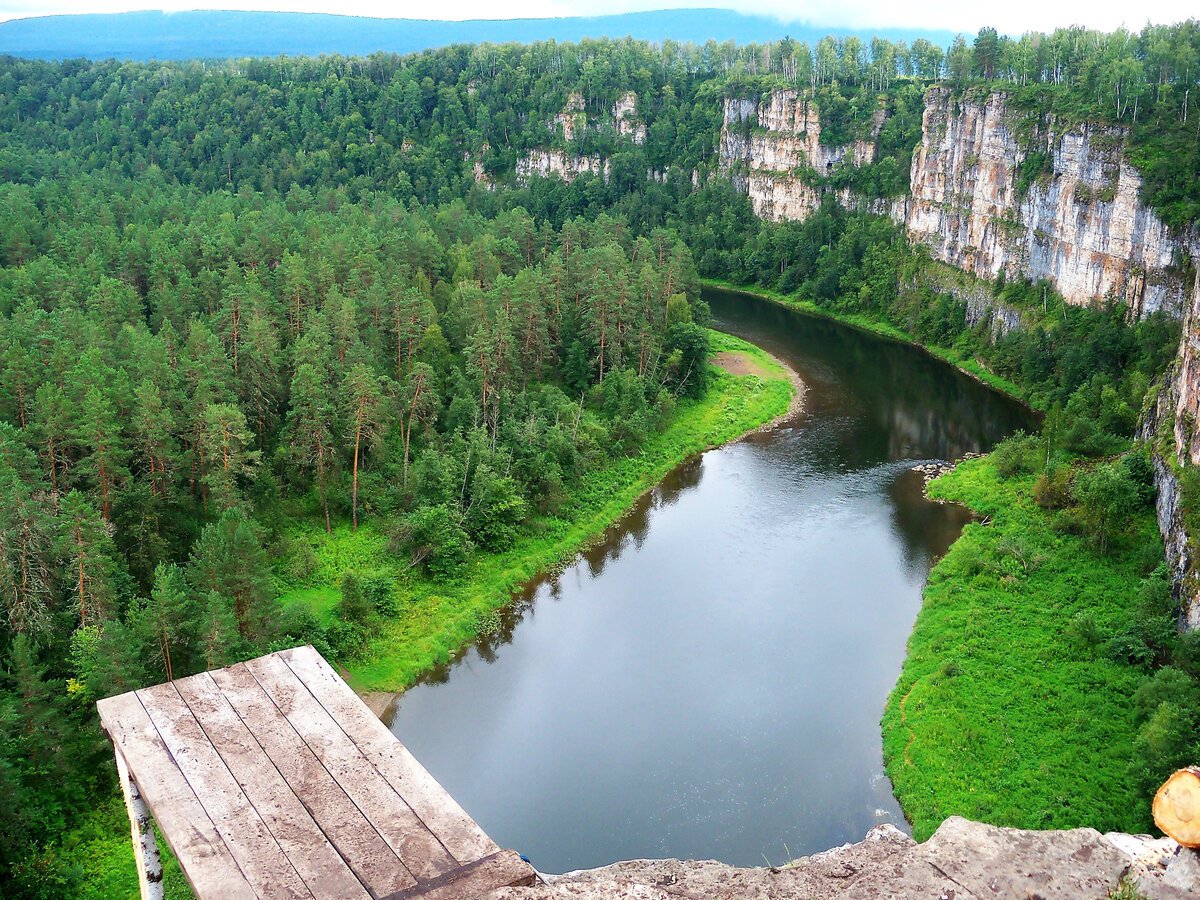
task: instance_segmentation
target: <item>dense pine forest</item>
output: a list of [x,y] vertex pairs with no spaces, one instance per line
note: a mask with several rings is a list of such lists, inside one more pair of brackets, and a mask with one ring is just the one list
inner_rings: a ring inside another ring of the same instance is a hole
[[[1068,30],[1013,39],[986,30],[945,50],[927,41],[695,46],[624,41],[457,47],[410,56],[157,63],[0,61],[0,715],[0,891],[18,896],[72,896],[84,891],[87,863],[56,850],[87,809],[114,801],[107,747],[94,719],[96,698],[307,641],[341,660],[364,653],[381,621],[402,615],[411,577],[451,585],[471,562],[503,551],[576,503],[595,472],[639,453],[706,396],[712,372],[702,277],[758,286],[836,315],[862,316],[981,364],[1047,414],[1044,443],[1029,437],[1006,457],[1102,554],[1123,539],[1119,518],[1150,515],[1146,455],[1130,445],[1141,411],[1179,342],[1178,324],[1158,314],[1131,325],[1120,306],[1069,307],[1046,284],[996,283],[995,296],[1028,313],[1028,326],[999,336],[968,327],[965,307],[928,276],[935,264],[889,220],[827,202],[804,223],[763,223],[715,165],[724,100],[787,84],[813,92],[831,144],[861,136],[882,104],[892,112],[875,164],[816,177],[875,198],[904,193],[926,87],[943,79],[962,91],[1003,86],[1024,109],[1126,124],[1146,198],[1169,224],[1185,228],[1200,215],[1200,23],[1127,33]],[[1130,624],[1115,652],[1146,676],[1145,782],[1192,753],[1200,712],[1196,642],[1176,637],[1158,559],[1138,561],[1148,583],[1145,618]],[[323,565],[304,534],[367,533],[400,562],[402,574],[342,571],[314,609],[280,599]],[[515,164],[528,149],[551,145],[608,159],[608,177],[515,179]],[[603,120],[628,90],[647,129],[639,145]],[[577,91],[594,126],[567,137],[547,127]]]

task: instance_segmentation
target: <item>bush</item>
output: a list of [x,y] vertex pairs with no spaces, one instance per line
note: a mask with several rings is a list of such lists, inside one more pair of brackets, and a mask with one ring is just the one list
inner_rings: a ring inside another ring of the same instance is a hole
[[382,571],[367,574],[361,577],[360,584],[362,592],[376,612],[384,616],[391,617],[398,615],[400,611],[400,601],[397,595],[395,579],[388,572]]
[[1172,656],[1174,664],[1185,671],[1194,678],[1200,679],[1200,630],[1194,630],[1179,634],[1175,639]]
[[1081,649],[1093,649],[1099,646],[1103,641],[1103,635],[1094,615],[1089,612],[1079,612],[1072,619],[1068,626],[1068,633],[1073,643]]
[[367,638],[365,630],[359,624],[342,620],[337,620],[330,625],[326,631],[326,640],[332,654],[336,658],[342,659],[354,657],[362,652],[367,647]]
[[526,516],[527,506],[516,481],[508,476],[498,476],[485,464],[476,469],[471,488],[471,503],[464,522],[467,532],[482,549],[493,552],[507,548],[515,538],[517,529]]
[[1139,729],[1135,742],[1141,782],[1144,791],[1149,792],[1158,787],[1171,771],[1194,762],[1200,749],[1196,736],[1198,720],[1196,708],[1188,709],[1175,700],[1168,700],[1160,703]]
[[1095,467],[1091,472],[1081,473],[1076,480],[1075,493],[1079,502],[1081,516],[1092,540],[1102,555],[1107,553],[1110,541],[1126,531],[1135,514],[1141,507],[1137,486],[1130,482],[1119,464],[1104,464]]
[[459,574],[473,551],[474,545],[458,520],[444,504],[420,508],[404,520],[399,537],[400,542],[407,547],[412,559],[412,564],[433,577],[447,579]]
[[343,574],[340,584],[341,597],[338,607],[338,615],[342,620],[359,625],[367,625],[375,613],[373,604],[363,591],[358,578],[353,572],[348,571]]
[[1072,474],[1069,467],[1061,466],[1050,471],[1039,474],[1034,486],[1033,497],[1039,507],[1049,510],[1062,509],[1070,505],[1072,500],[1071,491],[1071,482]]
[[1129,481],[1136,487],[1140,501],[1144,504],[1152,504],[1155,498],[1156,492],[1153,468],[1149,458],[1148,450],[1144,447],[1138,447],[1124,456],[1121,461],[1121,467]]
[[1200,684],[1181,669],[1171,666],[1157,670],[1152,676],[1146,678],[1134,696],[1135,710],[1139,723],[1143,723],[1150,718],[1162,703],[1170,701],[1185,709],[1200,711]]
[[1008,478],[1023,474],[1030,474],[1044,467],[1044,453],[1041,442],[1037,436],[1018,431],[997,446],[991,456],[997,470],[1001,477]]

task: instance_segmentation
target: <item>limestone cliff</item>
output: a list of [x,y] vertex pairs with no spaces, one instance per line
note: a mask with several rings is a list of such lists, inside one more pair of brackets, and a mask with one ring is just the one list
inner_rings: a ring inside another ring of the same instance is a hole
[[[571,143],[589,129],[609,129],[636,145],[644,144],[647,133],[647,126],[637,113],[638,95],[631,90],[620,95],[607,113],[589,117],[583,95],[578,92],[571,92],[562,110],[547,123],[547,143]],[[568,182],[584,173],[600,175],[607,180],[610,170],[609,161],[595,154],[585,155],[574,154],[547,146],[532,149],[517,161],[515,175],[518,182],[526,182],[532,176],[559,177]],[[480,180],[477,166],[476,181]]]
[[[1156,508],[1159,528],[1164,540],[1166,556],[1181,604],[1182,624],[1189,629],[1200,629],[1200,573],[1196,572],[1192,542],[1196,536],[1187,533],[1184,516],[1184,500],[1181,477],[1186,467],[1200,465],[1200,279],[1195,279],[1185,313],[1179,351],[1156,401],[1143,417],[1140,437],[1153,447],[1156,490]],[[1188,498],[1194,503],[1199,498]]]
[[569,183],[581,174],[588,173],[608,178],[610,164],[597,155],[586,155],[568,154],[560,150],[534,149],[517,161],[515,174],[518,182],[526,182],[532,176],[550,177],[555,176]]
[[[838,146],[828,146],[821,143],[821,123],[818,108],[804,91],[794,90],[774,90],[762,101],[745,98],[726,98],[720,140],[718,166],[730,174],[738,188],[747,192],[757,215],[771,220],[804,219],[820,206],[822,191],[818,181],[844,160],[858,167],[874,161],[876,150],[875,140],[885,120],[884,110],[877,112],[872,124],[871,139]],[[846,191],[838,198],[846,205],[857,203]]]
[[637,103],[637,94],[631,91],[627,91],[618,98],[611,111],[611,116],[619,135],[630,137],[634,144],[640,145],[645,142],[647,132],[645,123],[638,116],[636,107]]
[[488,895],[488,900],[546,900],[579,897],[613,900],[670,900],[676,898],[787,900],[946,898],[1109,898],[1124,882],[1152,900],[1189,897],[1200,885],[1200,868],[1195,851],[1182,850],[1171,840],[1121,834],[1102,835],[1091,828],[1066,831],[1025,831],[992,827],[951,816],[924,844],[918,844],[889,824],[875,827],[864,840],[771,868],[737,868],[712,861],[633,860],[594,870],[544,877],[540,886],[501,889]]
[[[1087,124],[1060,129],[1050,117],[1029,125],[1024,141],[1017,136],[1019,115],[1010,108],[1004,92],[963,98],[940,86],[927,93],[921,143],[914,154],[911,172],[911,198],[904,221],[911,238],[925,243],[939,260],[991,279],[1003,271],[1010,277],[1048,278],[1069,302],[1083,304],[1111,296],[1124,300],[1136,315],[1162,309],[1179,315],[1186,295],[1186,285],[1176,266],[1182,243],[1140,198],[1141,178],[1124,157],[1125,130],[1116,126]],[[1031,147],[1044,148],[1044,161],[1035,174],[1027,170],[1043,159],[1026,160]],[[1022,185],[1021,168],[1027,163],[1026,179]]]

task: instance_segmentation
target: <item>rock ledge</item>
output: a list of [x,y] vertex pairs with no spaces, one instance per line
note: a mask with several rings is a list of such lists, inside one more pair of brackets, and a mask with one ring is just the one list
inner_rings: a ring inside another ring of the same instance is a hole
[[872,900],[876,898],[926,898],[944,900],[1059,898],[1106,898],[1126,883],[1151,900],[1171,900],[1196,896],[1200,888],[1200,859],[1195,851],[1183,850],[1173,841],[1141,835],[1107,834],[1088,828],[1065,831],[1030,831],[994,827],[951,816],[927,842],[919,844],[891,825],[876,826],[861,841],[802,858],[782,868],[737,868],[713,861],[647,860],[624,861],[602,868],[544,877],[544,883],[530,888],[506,888],[488,895],[488,900],[551,900],[555,898],[596,898],[600,900],[727,900],[746,898],[750,900]]

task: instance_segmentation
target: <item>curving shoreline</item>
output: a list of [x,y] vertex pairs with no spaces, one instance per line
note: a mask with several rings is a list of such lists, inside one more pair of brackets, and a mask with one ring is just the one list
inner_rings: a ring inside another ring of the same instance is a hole
[[[734,378],[753,377],[767,383],[786,379],[792,390],[787,408],[766,421],[719,440],[715,440],[677,459],[645,484],[642,490],[625,505],[621,512],[550,564],[541,568],[528,579],[511,588],[510,597],[518,594],[525,584],[568,566],[579,554],[603,539],[608,530],[618,526],[640,501],[676,469],[699,455],[772,430],[803,414],[806,386],[796,371],[781,359],[746,340],[720,332],[713,332],[717,345],[709,363]],[[385,719],[397,699],[407,689],[406,685],[396,690],[360,690],[359,695],[377,717]],[[354,676],[353,667],[342,674]],[[501,607],[511,600],[507,597]],[[470,639],[462,647],[469,646]]]
[[787,296],[759,287],[745,287],[717,279],[700,278],[703,288],[745,295],[794,312],[832,321],[847,327],[881,338],[910,346],[954,368],[962,374],[989,388],[1013,399],[1040,415],[1044,412],[1031,403],[1023,390],[1014,383],[992,372],[975,360],[965,360],[954,351],[935,345],[926,344],[899,328],[862,315],[841,313],[818,306],[814,303]]

